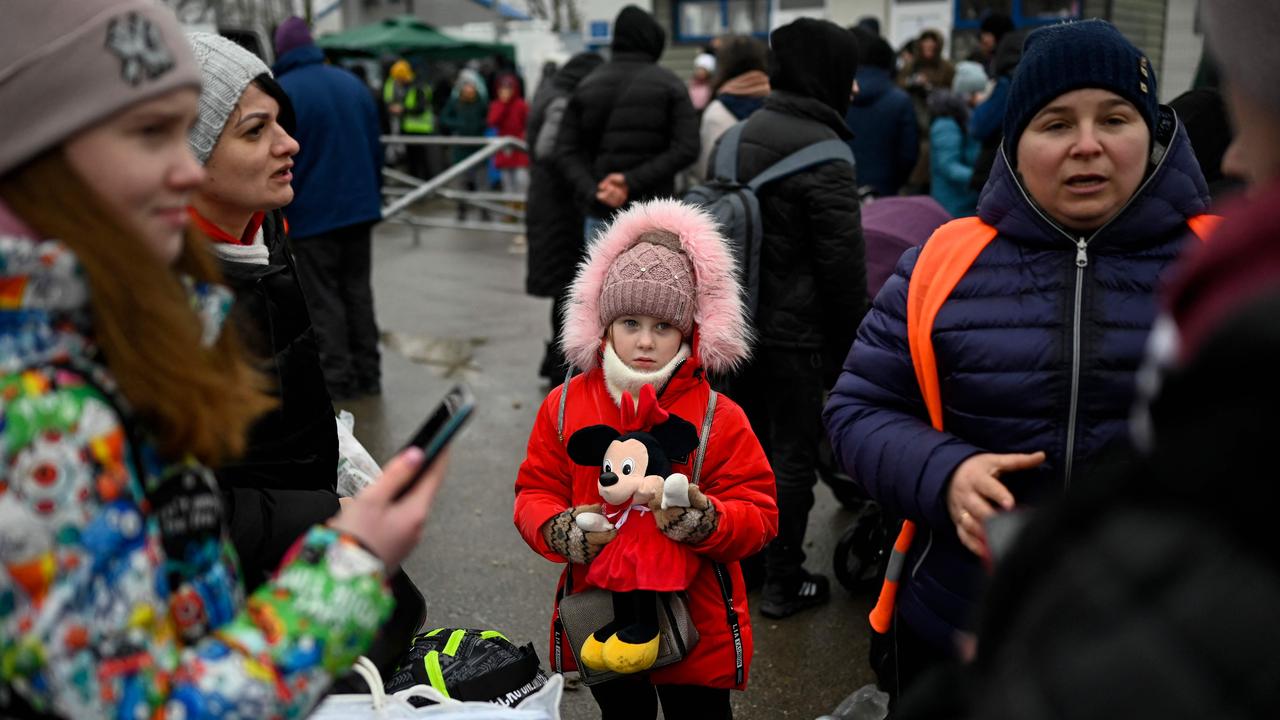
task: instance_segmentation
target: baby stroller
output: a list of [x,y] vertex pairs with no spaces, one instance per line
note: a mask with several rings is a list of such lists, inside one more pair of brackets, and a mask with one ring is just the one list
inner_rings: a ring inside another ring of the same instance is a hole
[[[867,284],[869,298],[873,300],[893,272],[902,254],[909,248],[922,245],[938,227],[953,218],[930,196],[897,196],[871,200],[862,206],[862,223],[866,254]],[[845,508],[857,514],[838,542],[833,557],[833,570],[837,581],[851,593],[875,592],[884,573],[887,560],[895,538],[899,519],[884,516],[878,504],[866,497],[854,481],[841,474],[829,481],[824,473],[824,478],[836,493]]]

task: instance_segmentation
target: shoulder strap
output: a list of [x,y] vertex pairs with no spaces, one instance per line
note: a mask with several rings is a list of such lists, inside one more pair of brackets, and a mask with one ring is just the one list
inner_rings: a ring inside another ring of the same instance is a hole
[[942,430],[942,401],[932,338],[933,324],[937,313],[978,256],[997,235],[996,229],[975,217],[953,220],[937,229],[921,250],[910,279],[907,302],[907,335],[913,366],[933,427]]
[[1191,217],[1187,220],[1187,224],[1194,234],[1202,241],[1207,242],[1209,238],[1221,223],[1223,219],[1223,216],[1205,213]]
[[[936,230],[920,252],[909,283],[907,303],[907,331],[910,353],[915,372],[933,427],[939,430],[943,427],[942,404],[938,374],[932,339],[932,329],[937,313],[976,259],[997,235],[996,229],[975,217],[952,220]],[[878,599],[869,616],[870,624],[877,633],[888,633],[891,627],[896,604],[896,596],[908,553],[916,532],[916,523],[904,520],[887,564],[884,581]]]
[[557,434],[562,445],[565,439],[563,434],[566,409],[567,395],[574,368],[570,365],[567,369],[564,381],[561,390],[561,396],[559,402],[557,421]]
[[713,178],[733,183],[737,183],[738,161],[738,153],[741,135],[745,124],[745,120],[736,123],[727,130],[721,137],[717,151]]
[[747,184],[753,192],[757,192],[763,185],[816,165],[833,161],[844,161],[852,165],[856,162],[848,144],[842,140],[831,139],[809,145],[788,155],[759,173]]
[[699,439],[699,443],[693,465],[691,483],[695,485],[699,483],[709,435],[712,427],[713,417],[718,395],[713,388],[709,394]]

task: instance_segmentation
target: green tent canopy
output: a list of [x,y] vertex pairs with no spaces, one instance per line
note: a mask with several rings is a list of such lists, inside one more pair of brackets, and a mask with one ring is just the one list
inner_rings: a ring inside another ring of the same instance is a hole
[[515,61],[515,49],[511,44],[482,42],[456,39],[442,33],[412,16],[400,16],[333,34],[325,35],[315,42],[326,51],[338,54],[359,54],[375,56],[392,54],[424,58],[430,60],[464,60],[499,55]]

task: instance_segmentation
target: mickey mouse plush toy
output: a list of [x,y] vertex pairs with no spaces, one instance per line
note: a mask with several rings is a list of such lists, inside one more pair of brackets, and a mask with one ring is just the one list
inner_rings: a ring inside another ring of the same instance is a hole
[[[689,454],[698,447],[698,433],[691,423],[658,407],[652,386],[644,386],[637,411],[630,414],[631,396],[623,394],[623,431],[604,424],[582,428],[571,436],[566,447],[571,460],[580,465],[601,467],[598,489],[603,500],[602,513],[580,513],[575,521],[586,532],[619,531],[589,566],[586,583],[613,592],[614,619],[588,636],[579,650],[579,661],[592,670],[632,673],[648,670],[657,658],[659,639],[656,593],[686,590],[703,562],[686,544],[674,542],[659,530],[653,514],[673,508],[710,506],[707,499],[682,473],[672,473],[672,462],[687,462]],[[625,429],[648,426],[648,431]]]

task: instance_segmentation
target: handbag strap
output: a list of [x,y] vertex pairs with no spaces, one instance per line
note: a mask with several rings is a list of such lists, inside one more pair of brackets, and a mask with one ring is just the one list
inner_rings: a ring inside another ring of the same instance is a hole
[[692,470],[693,474],[691,483],[695,485],[699,483],[707,445],[707,440],[710,434],[713,420],[714,411],[717,403],[718,394],[713,388],[709,394],[706,408],[699,438],[699,442]]

